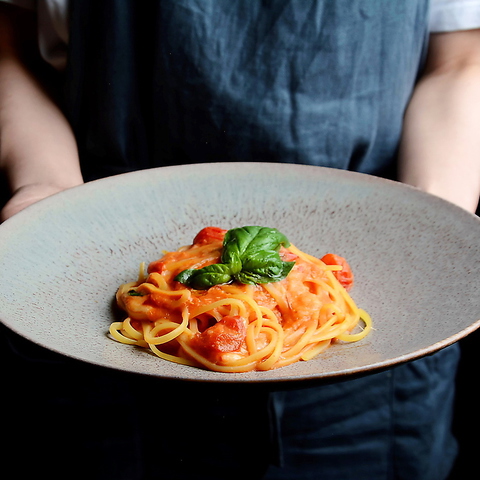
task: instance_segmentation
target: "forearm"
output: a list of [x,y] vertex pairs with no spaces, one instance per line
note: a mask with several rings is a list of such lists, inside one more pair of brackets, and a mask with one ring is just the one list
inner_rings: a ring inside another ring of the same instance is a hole
[[476,209],[480,194],[480,63],[465,63],[452,68],[441,68],[425,75],[419,83],[415,91],[405,117],[404,131],[399,156],[399,172],[400,180],[450,201],[472,212]]
[[0,168],[7,174],[13,192],[27,185],[38,184],[51,184],[65,188],[77,185],[82,181],[75,138],[67,121],[60,110],[32,76],[21,64],[9,58],[4,58],[0,63]]
[[8,179],[13,196],[1,212],[0,221],[6,219],[32,203],[54,193],[82,183],[82,178],[75,139],[69,124],[62,112],[44,86],[48,84],[43,70],[46,65],[40,60],[36,46],[35,17],[29,12],[0,3],[0,168]]

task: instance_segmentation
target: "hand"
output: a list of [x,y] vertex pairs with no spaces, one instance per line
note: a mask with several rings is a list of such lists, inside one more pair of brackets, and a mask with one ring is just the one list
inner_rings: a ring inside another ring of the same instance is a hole
[[67,189],[68,187],[58,185],[37,183],[39,184],[31,184],[20,187],[19,189],[15,191],[0,213],[0,222],[3,222],[25,208],[32,204],[49,196]]

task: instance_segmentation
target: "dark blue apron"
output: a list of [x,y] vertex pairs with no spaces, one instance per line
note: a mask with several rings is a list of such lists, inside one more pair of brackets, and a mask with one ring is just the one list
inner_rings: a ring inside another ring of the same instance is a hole
[[285,162],[329,166],[385,176],[394,176],[394,163],[404,112],[425,51],[428,6],[425,0],[387,2],[371,0],[298,1],[284,0],[232,0],[90,1],[74,1],[73,9],[67,95],[69,116],[77,134],[84,168],[88,178],[147,167],[200,162],[233,161]]
[[[238,161],[290,162],[334,167],[394,178],[396,155],[404,112],[424,57],[427,38],[428,1],[416,0],[242,0],[102,0],[82,0],[72,3],[69,63],[66,71],[65,106],[77,138],[86,180],[143,168],[198,162]],[[458,353],[455,347],[434,356],[378,374],[334,384],[271,393],[258,386],[237,388],[171,383],[110,372],[72,362],[34,362],[24,359],[31,383],[39,382],[36,400],[48,415],[34,425],[45,435],[50,426],[49,442],[67,463],[72,462],[91,479],[260,479],[267,479],[444,480],[456,453],[450,429],[454,377]],[[62,423],[78,434],[63,442],[56,429]],[[119,421],[111,422],[112,410]]]

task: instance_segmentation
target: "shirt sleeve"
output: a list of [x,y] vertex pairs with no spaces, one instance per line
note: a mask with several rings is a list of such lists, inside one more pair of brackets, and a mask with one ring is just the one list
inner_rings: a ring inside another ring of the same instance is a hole
[[430,32],[445,32],[480,28],[480,0],[431,0],[429,27]]
[[26,9],[32,10],[36,10],[37,14],[38,28],[38,41],[40,53],[43,59],[61,72],[66,67],[69,35],[68,28],[68,20],[69,0],[45,0],[41,2],[34,0],[0,0],[0,3],[5,3]]

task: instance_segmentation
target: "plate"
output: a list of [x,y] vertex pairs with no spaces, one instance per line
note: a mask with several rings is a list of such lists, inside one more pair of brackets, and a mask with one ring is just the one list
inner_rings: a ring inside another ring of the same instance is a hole
[[[478,218],[443,200],[402,184],[367,175],[311,166],[261,163],[217,163],[166,167],[130,173],[95,181],[55,195],[29,207],[0,226],[0,319],[7,327],[36,344],[75,359],[113,369],[172,379],[214,382],[277,382],[344,378],[349,375],[368,373],[431,354],[457,341],[476,329],[480,323],[480,222]],[[108,337],[108,326],[115,316],[113,300],[116,289],[122,283],[136,279],[140,262],[150,262],[160,257],[163,250],[172,250],[191,242],[197,231],[210,224],[226,228],[249,225],[277,227],[299,248],[314,255],[334,252],[347,258],[356,275],[356,284],[350,293],[359,306],[371,313],[375,330],[364,340],[351,344],[336,344],[315,359],[271,371],[235,374],[219,373],[167,362],[141,349],[120,344]]]

